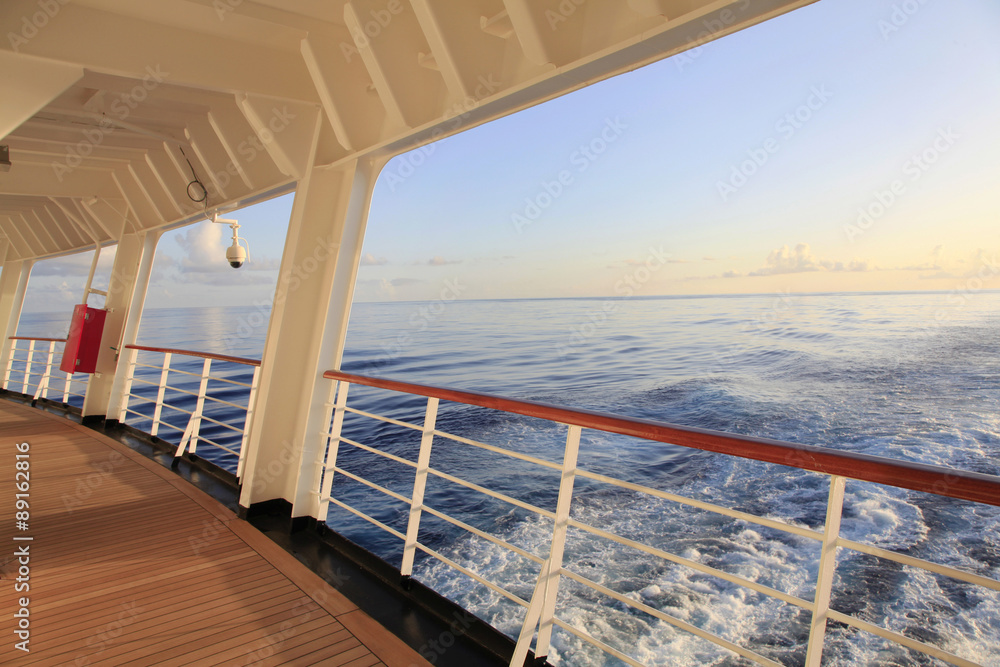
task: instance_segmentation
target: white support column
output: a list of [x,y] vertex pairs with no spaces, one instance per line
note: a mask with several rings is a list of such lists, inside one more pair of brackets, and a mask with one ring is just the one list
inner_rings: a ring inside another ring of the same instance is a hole
[[55,349],[55,341],[49,341],[45,371],[33,397],[35,401],[40,398],[47,399],[54,359]]
[[[125,402],[130,385],[128,363],[119,363],[120,359],[135,359],[123,347],[136,341],[156,249],[161,233],[151,229],[138,236],[130,235],[124,235],[116,256],[107,301],[108,307],[115,310],[107,315],[97,369],[102,372],[101,377],[92,377],[88,386],[83,415],[105,415],[109,419],[125,420],[120,411]],[[130,236],[139,242],[139,251],[129,243],[122,247]]]
[[200,428],[207,391],[207,385],[210,378],[212,359],[205,358],[200,382],[197,403],[183,434],[181,441],[175,453],[175,457],[181,457],[186,450],[190,453],[196,453],[197,444],[200,434]]
[[548,653],[554,624],[553,620],[563,559],[577,466],[582,427],[570,425],[568,429],[561,478],[549,557],[543,562],[515,648],[510,667],[520,667],[525,662],[536,626],[538,630],[535,652],[535,660],[543,662]]
[[326,413],[329,419],[332,415],[332,424],[323,468],[322,485],[319,498],[320,502],[320,508],[316,518],[321,522],[325,522],[328,516],[329,504],[339,449],[340,440],[346,411],[347,396],[350,385],[347,381],[338,381],[337,386],[336,401]]
[[0,368],[6,374],[11,358],[11,348],[9,337],[16,335],[28,281],[33,264],[31,260],[5,261],[0,276],[0,331],[3,337],[0,341]]
[[246,416],[245,417],[238,461],[237,474],[238,481],[243,478],[246,457],[247,447],[251,425],[253,420],[253,414],[259,382],[260,369],[259,365],[254,367],[248,399]]
[[159,427],[166,387],[168,383],[172,353],[166,352],[164,356],[155,404],[150,435],[157,436]]
[[[9,360],[14,359],[16,350],[16,340],[7,340],[5,347],[4,352]],[[11,363],[7,362],[4,367],[2,388],[7,389],[10,382],[11,370]]]
[[27,394],[30,384],[32,367],[34,363],[35,349],[36,342],[33,338],[29,343],[29,344],[23,379],[22,389],[21,393]]
[[837,540],[839,536],[845,489],[845,478],[831,475],[827,514],[822,544],[812,620],[805,664],[808,667],[819,667],[821,662],[833,582],[836,565]]
[[315,483],[321,472],[323,450],[330,427],[328,404],[331,398],[332,382],[321,377],[323,372],[340,366],[371,196],[378,172],[388,158],[357,160],[335,168],[311,168],[298,184],[262,361],[260,382],[246,459],[245,477],[253,483],[244,483],[239,505],[245,508],[267,500],[284,499],[292,504],[292,517],[318,517],[321,504]]
[[438,398],[429,397],[427,401],[426,411],[411,500],[407,531],[401,568],[401,576],[408,576],[412,574],[423,504],[439,402]]
[[553,621],[567,533],[578,459],[580,439],[582,430],[580,426],[570,425],[568,429],[561,479],[549,558],[550,566],[550,574],[546,583],[535,654],[537,658],[547,656],[553,627]]

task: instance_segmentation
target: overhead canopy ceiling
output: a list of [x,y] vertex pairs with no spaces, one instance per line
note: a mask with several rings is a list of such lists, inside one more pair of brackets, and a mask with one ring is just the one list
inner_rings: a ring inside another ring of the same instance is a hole
[[49,257],[117,241],[124,233],[197,221],[209,210],[265,198],[295,186],[315,142],[314,165],[330,165],[370,154],[396,153],[662,58],[814,1],[798,0],[2,0],[0,10],[0,144],[9,146],[10,168],[0,172],[0,241],[6,240],[6,260]]

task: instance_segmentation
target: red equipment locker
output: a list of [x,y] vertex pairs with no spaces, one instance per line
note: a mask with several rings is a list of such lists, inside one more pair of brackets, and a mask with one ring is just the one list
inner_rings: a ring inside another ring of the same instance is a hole
[[79,304],[75,306],[60,367],[62,371],[69,373],[93,373],[96,367],[107,310],[91,308],[84,304]]

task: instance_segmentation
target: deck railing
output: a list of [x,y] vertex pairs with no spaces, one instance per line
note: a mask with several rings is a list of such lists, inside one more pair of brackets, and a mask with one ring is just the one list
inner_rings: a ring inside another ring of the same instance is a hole
[[[119,410],[119,421],[132,425],[150,424],[144,431],[177,445],[175,456],[196,452],[199,440],[216,449],[218,455],[207,457],[239,478],[243,475],[248,428],[251,423],[260,367],[260,360],[179,349],[126,345],[126,381]],[[213,375],[213,362],[219,362],[224,368],[218,369]],[[136,408],[144,406],[152,411],[143,412]],[[159,363],[151,363],[155,354]]]
[[[1000,592],[1000,580],[844,538],[840,532],[847,478],[991,505],[1000,505],[1000,478],[944,468],[791,443],[747,437],[492,396],[330,371],[323,376],[335,382],[335,400],[328,405],[331,428],[315,489],[320,499],[320,521],[326,521],[331,504],[372,524],[401,541],[401,576],[410,577],[418,550],[526,609],[511,665],[523,665],[533,639],[535,656],[548,655],[554,625],[625,663],[639,667],[644,663],[555,615],[560,579],[568,578],[631,609],[645,613],[762,665],[780,665],[771,659],[568,569],[562,561],[569,527],[749,589],[801,609],[811,615],[805,665],[820,666],[828,621],[843,624],[956,665],[971,666],[977,663],[935,646],[831,608],[838,549],[858,552]],[[679,503],[816,542],[819,553],[815,594],[807,600],[572,518],[570,510],[577,478]],[[828,476],[826,519],[822,530],[751,514],[579,468],[577,462],[583,428],[808,470]],[[435,437],[558,472],[555,510],[545,509],[431,466],[431,451]],[[561,460],[553,461],[436,429],[438,409],[441,400],[547,420],[565,427],[565,443]],[[532,553],[450,515],[443,507],[430,507],[424,499],[430,477],[447,481],[551,520],[552,530],[546,553]],[[419,540],[421,519],[427,513],[535,563],[539,571],[529,599],[511,592],[510,582],[494,582]],[[427,398],[422,425],[384,416],[347,406],[348,391],[352,383]],[[381,450],[376,443],[363,443],[344,436],[344,420],[349,414],[421,433],[416,460]],[[331,493],[337,477],[348,478],[408,506],[406,532],[394,528]],[[376,476],[375,466],[367,465],[363,475],[337,464],[346,447],[372,454],[413,469],[412,493],[406,496],[370,479]]]
[[4,389],[32,396],[34,400],[59,397],[63,403],[81,407],[85,394],[89,375],[81,373],[73,374],[64,372],[58,368],[66,341],[64,338],[40,338],[15,336],[9,338],[10,351],[9,362],[4,372],[3,383]]

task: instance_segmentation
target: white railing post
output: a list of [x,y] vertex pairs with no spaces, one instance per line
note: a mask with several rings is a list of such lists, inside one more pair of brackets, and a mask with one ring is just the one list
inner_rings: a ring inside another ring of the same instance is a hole
[[322,483],[319,496],[319,509],[317,513],[318,522],[325,522],[328,516],[329,506],[329,501],[336,464],[346,407],[347,396],[350,383],[339,380],[335,404],[332,415],[332,426],[327,447],[321,449],[326,449],[326,459],[323,466]]
[[[139,351],[135,349],[127,349],[126,372],[120,404],[118,410],[118,421],[122,424],[126,423],[129,400],[134,377],[138,354]],[[69,385],[69,380],[67,380],[67,392]]]
[[155,437],[158,431],[167,381],[170,368],[170,364],[172,353],[168,352],[164,354],[164,358],[158,392],[154,411],[152,427],[150,434]]
[[246,450],[249,437],[249,431],[252,425],[252,421],[254,410],[254,404],[256,397],[260,372],[260,365],[254,367],[250,390],[248,398],[247,408],[239,454],[237,470],[237,479],[242,479],[246,457]]
[[534,633],[540,619],[545,598],[545,587],[551,572],[551,557],[543,562],[540,571],[522,626],[509,667],[523,667],[525,663]]
[[27,394],[29,384],[34,352],[35,346],[35,340],[31,339],[28,350],[28,355],[26,361],[25,369],[21,394]]
[[[545,562],[539,576],[539,580],[525,619],[525,624],[532,622],[528,632],[523,626],[511,665],[523,665],[536,621],[531,612],[537,596],[541,595],[540,605],[537,609],[538,637],[535,650],[536,659],[547,657],[551,638],[557,596],[575,480],[580,439],[582,430],[580,426],[569,425],[567,436],[549,558]],[[521,658],[520,664],[515,662],[520,654]]]
[[845,489],[845,478],[840,476],[831,476],[827,513],[820,558],[813,613],[806,659],[805,667],[819,667],[821,662],[833,582],[836,565],[837,541],[839,536]]
[[439,402],[438,398],[428,397],[426,411],[411,500],[408,524],[402,562],[400,570],[402,576],[407,577],[411,575],[414,561],[427,477]]
[[200,424],[207,391],[207,385],[210,375],[211,364],[212,360],[209,357],[204,360],[196,407],[191,415],[175,454],[175,458],[183,455],[185,448],[191,453],[195,454],[200,431]]
[[17,348],[16,349],[17,340],[11,338],[10,343],[10,353],[7,361],[7,365],[4,372],[3,389],[7,389],[10,381],[10,377],[14,361]]
[[40,398],[47,399],[47,397],[54,356],[55,341],[49,341],[49,346],[44,374],[39,384],[33,397],[34,401]]

